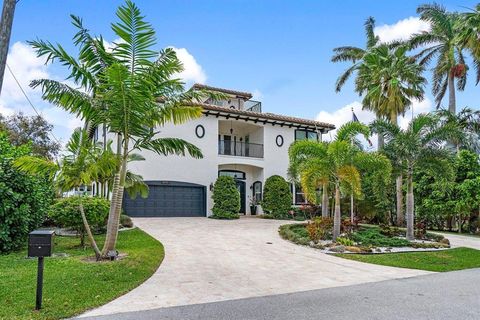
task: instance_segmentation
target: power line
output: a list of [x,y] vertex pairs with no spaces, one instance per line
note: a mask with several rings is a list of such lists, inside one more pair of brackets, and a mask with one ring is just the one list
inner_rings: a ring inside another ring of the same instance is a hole
[[[8,64],[7,62],[6,66],[18,86],[29,104],[35,112],[39,117],[43,117],[42,116],[37,109],[33,104],[26,93],[22,86]],[[54,134],[50,131],[49,133],[58,144],[61,145],[61,144],[60,140],[56,138]]]

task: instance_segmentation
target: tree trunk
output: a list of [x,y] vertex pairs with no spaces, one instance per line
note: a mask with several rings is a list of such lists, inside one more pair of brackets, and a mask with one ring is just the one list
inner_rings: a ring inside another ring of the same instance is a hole
[[328,183],[323,183],[322,190],[322,217],[328,217],[329,215],[328,209],[329,205],[328,187]]
[[101,253],[97,245],[92,233],[85,214],[82,202],[80,200],[79,211],[80,211],[84,227],[92,247],[95,253],[96,259],[98,262],[101,258]]
[[354,205],[354,199],[353,192],[350,197],[350,215],[351,223],[353,224],[355,220]]
[[414,205],[413,182],[413,174],[411,170],[409,170],[407,176],[407,187],[406,208],[407,232],[406,234],[407,240],[414,240]]
[[18,0],[4,0],[3,5],[2,16],[0,22],[0,95],[2,90],[4,76],[6,63],[8,52],[12,26],[13,22],[15,7]]
[[341,219],[340,195],[340,188],[338,183],[337,181],[335,188],[335,208],[334,219],[333,236],[333,240],[334,242],[339,235],[340,235]]
[[404,222],[403,201],[403,192],[402,188],[403,184],[403,176],[400,174],[396,179],[396,225],[400,227],[401,226],[403,226]]
[[453,71],[452,69],[449,73],[448,78],[449,102],[449,110],[452,114],[456,114],[456,106],[455,87],[455,80]]
[[123,198],[127,167],[128,145],[129,142],[126,138],[123,142],[123,152],[121,164],[119,172],[115,176],[113,186],[111,203],[109,212],[109,216],[107,224],[107,232],[105,241],[104,246],[102,250],[102,255],[105,259],[109,257],[109,252],[114,252],[116,255],[116,249],[115,249],[118,236],[118,231],[120,219]]

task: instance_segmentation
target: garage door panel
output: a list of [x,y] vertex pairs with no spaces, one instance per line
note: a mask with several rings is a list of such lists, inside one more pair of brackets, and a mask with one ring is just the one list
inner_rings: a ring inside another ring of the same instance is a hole
[[206,188],[203,186],[184,183],[168,182],[146,182],[149,186],[149,196],[145,199],[138,197],[132,200],[127,195],[124,200],[124,209],[127,214],[131,216],[146,217],[178,217],[205,216],[206,198]]

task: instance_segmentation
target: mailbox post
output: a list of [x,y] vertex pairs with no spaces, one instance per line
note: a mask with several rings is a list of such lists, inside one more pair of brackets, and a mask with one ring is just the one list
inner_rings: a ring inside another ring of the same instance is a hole
[[52,255],[54,242],[54,230],[36,230],[29,233],[28,244],[28,257],[37,257],[38,259],[37,277],[36,300],[36,305],[35,309],[37,310],[41,309],[43,288],[43,277],[44,261],[44,257],[48,257]]

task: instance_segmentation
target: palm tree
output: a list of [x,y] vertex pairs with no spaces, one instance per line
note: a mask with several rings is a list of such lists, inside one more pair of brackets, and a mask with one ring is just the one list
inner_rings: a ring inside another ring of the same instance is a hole
[[460,14],[460,19],[458,27],[457,37],[459,42],[462,47],[468,50],[471,54],[473,58],[473,65],[476,70],[476,83],[478,84],[480,80],[480,32],[479,28],[480,22],[480,3],[474,8],[467,12]]
[[218,97],[204,91],[184,91],[183,81],[172,78],[184,69],[174,50],[170,48],[158,52],[151,49],[156,41],[154,29],[144,19],[136,5],[127,0],[125,5],[119,7],[116,14],[119,21],[111,25],[114,33],[120,40],[111,51],[106,49],[101,38],[92,37],[83,26],[80,18],[72,17],[73,23],[79,30],[74,39],[74,44],[79,47],[79,55],[77,59],[67,53],[61,46],[42,41],[31,42],[39,56],[47,56],[49,62],[57,60],[69,69],[70,73],[69,77],[81,90],[55,80],[43,79],[33,81],[31,85],[42,89],[44,99],[80,117],[93,126],[104,124],[116,138],[116,151],[120,162],[112,185],[111,200],[106,239],[102,252],[102,257],[116,256],[116,243],[124,190],[126,186],[128,156],[134,151],[146,149],[162,155],[190,155],[195,158],[203,157],[201,151],[194,145],[178,138],[158,138],[156,128],[169,122],[179,124],[201,116],[201,108],[191,104],[210,94],[216,100]]
[[[47,175],[52,180],[55,187],[60,194],[69,191],[78,189],[84,186],[91,185],[98,176],[114,170],[118,163],[117,158],[113,153],[105,152],[101,145],[94,143],[88,139],[88,135],[85,131],[77,129],[72,135],[66,146],[66,154],[64,154],[59,162],[54,162],[48,159],[31,156],[24,156],[17,159],[14,164],[21,170],[33,174],[38,174]],[[85,214],[82,202],[80,201],[79,209],[86,232],[97,259],[100,260],[101,254],[93,235]]]
[[[414,49],[427,46],[416,55],[419,59],[420,65],[428,65],[433,59],[437,59],[433,70],[432,89],[438,108],[448,89],[449,101],[449,111],[456,114],[455,84],[458,90],[463,91],[465,87],[467,78],[467,67],[463,53],[462,46],[458,39],[459,28],[459,14],[455,13],[447,12],[443,6],[436,4],[425,4],[417,7],[417,12],[422,20],[429,22],[431,27],[429,31],[425,31],[421,33],[414,34],[409,41],[411,48]],[[456,85],[454,79],[458,79]]]
[[335,193],[335,201],[333,240],[334,240],[340,235],[341,216],[340,197],[341,189],[348,190],[357,196],[361,193],[359,166],[365,166],[370,163],[376,163],[369,168],[378,170],[383,169],[389,174],[388,168],[389,164],[388,159],[381,155],[362,152],[361,147],[361,143],[356,138],[357,133],[368,137],[369,131],[368,127],[357,122],[349,122],[341,127],[338,131],[335,140],[330,142],[298,141],[292,144],[289,150],[290,162],[290,173],[299,177],[302,187],[309,201],[315,201],[318,187],[327,185],[330,183],[334,185]]
[[406,235],[408,240],[414,240],[414,192],[413,174],[417,167],[429,168],[435,172],[437,176],[441,176],[451,172],[452,169],[447,160],[450,154],[449,150],[445,148],[443,142],[459,134],[455,127],[441,125],[438,117],[427,114],[421,114],[414,118],[410,123],[407,129],[403,130],[391,123],[384,120],[377,120],[372,124],[372,128],[377,132],[384,134],[386,138],[386,143],[385,150],[389,153],[395,154],[406,166],[407,193],[406,200],[406,210],[407,230]]
[[465,107],[458,114],[454,114],[447,110],[443,109],[436,110],[436,113],[439,117],[443,125],[447,126],[451,126],[456,128],[463,133],[461,136],[455,137],[450,141],[454,146],[457,153],[462,149],[466,149],[478,153],[480,152],[480,111]]
[[[409,47],[403,44],[393,46],[386,44],[381,44],[371,49],[364,57],[363,63],[358,69],[358,74],[356,82],[356,91],[363,95],[365,92],[363,103],[364,108],[373,111],[382,118],[387,119],[394,125],[398,125],[398,116],[403,115],[411,106],[414,100],[421,100],[424,96],[424,88],[426,80],[422,75],[425,68],[417,64],[415,60],[407,55]],[[397,225],[403,225],[403,181],[402,164],[397,161],[392,161],[395,165],[396,183],[396,207]]]

